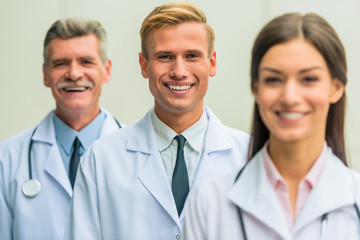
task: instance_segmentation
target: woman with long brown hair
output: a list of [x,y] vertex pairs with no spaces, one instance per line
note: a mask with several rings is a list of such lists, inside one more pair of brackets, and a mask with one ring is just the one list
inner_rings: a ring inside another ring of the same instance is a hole
[[345,97],[345,86],[347,82],[347,68],[344,48],[334,29],[320,15],[291,13],[277,17],[269,22],[259,33],[253,46],[251,68],[251,87],[255,100],[250,143],[247,165],[237,174],[236,179],[232,176],[215,179],[200,186],[189,199],[187,207],[184,232],[186,240],[253,239],[348,239],[360,239],[360,175],[347,167],[344,137]]

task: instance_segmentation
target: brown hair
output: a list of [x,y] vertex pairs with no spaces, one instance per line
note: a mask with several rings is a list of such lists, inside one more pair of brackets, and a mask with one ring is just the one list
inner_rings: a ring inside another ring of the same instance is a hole
[[182,23],[189,22],[195,22],[202,23],[204,26],[208,36],[208,51],[209,57],[213,51],[214,47],[215,35],[213,30],[207,23],[206,16],[201,9],[190,3],[186,2],[173,2],[156,7],[144,20],[140,29],[141,43],[142,52],[145,58],[148,59],[147,44],[148,37],[151,31],[162,28],[166,27],[175,26]]
[[[304,39],[313,45],[320,53],[326,62],[332,78],[336,78],[345,86],[347,82],[347,66],[345,52],[344,48],[337,34],[327,21],[320,16],[313,13],[302,15],[298,13],[288,13],[275,18],[265,25],[256,38],[252,51],[251,70],[251,88],[254,89],[259,76],[259,66],[262,59],[265,54],[272,46],[298,38]],[[338,157],[347,165],[345,148],[344,127],[346,96],[345,92],[338,102],[330,105],[327,119],[325,140],[337,157]],[[263,146],[269,137],[269,130],[267,129],[260,116],[257,104],[255,102],[251,132],[251,137],[248,154],[249,161]]]

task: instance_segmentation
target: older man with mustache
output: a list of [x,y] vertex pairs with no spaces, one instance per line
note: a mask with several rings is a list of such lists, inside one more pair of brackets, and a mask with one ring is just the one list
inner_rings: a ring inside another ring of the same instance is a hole
[[51,89],[56,102],[56,109],[50,112],[37,126],[0,143],[0,234],[2,239],[62,239],[65,225],[68,215],[79,158],[90,145],[94,141],[99,137],[122,127],[109,112],[99,106],[99,99],[103,83],[109,82],[111,77],[111,60],[107,58],[106,49],[106,32],[98,21],[70,18],[56,21],[47,32],[44,43],[44,62],[43,67],[44,85]]

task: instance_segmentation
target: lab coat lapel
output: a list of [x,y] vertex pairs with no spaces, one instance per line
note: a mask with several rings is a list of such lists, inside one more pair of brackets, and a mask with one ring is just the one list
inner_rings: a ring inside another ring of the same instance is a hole
[[145,187],[154,197],[172,218],[176,224],[180,227],[179,218],[176,209],[176,207],[171,190],[160,155],[158,152],[154,152],[149,158],[146,164],[140,172],[138,176],[139,180],[142,182]]
[[[242,159],[231,159],[231,151],[236,147],[230,139],[232,138],[228,133],[228,131],[222,123],[211,111],[208,107],[204,107],[208,118],[208,126],[205,137],[204,144],[204,148],[203,152],[195,178],[192,187],[207,179],[211,178],[215,176],[234,171],[233,164],[224,164],[225,161],[232,161],[239,164],[239,166],[243,164]],[[224,141],[225,138],[228,141]]]
[[161,157],[158,149],[156,135],[151,121],[150,114],[151,109],[143,119],[139,121],[135,127],[135,129],[140,129],[139,135],[144,135],[140,137],[136,135],[134,139],[129,139],[128,150],[140,152],[148,154],[149,158],[147,159],[145,164],[143,168],[139,171],[138,178],[149,192],[150,192],[171,217],[180,228],[180,223],[172,193]]
[[[64,166],[56,141],[55,132],[53,122],[53,116],[54,112],[50,112],[46,117],[38,126],[36,131],[33,137],[34,142],[41,142],[41,149],[38,150],[34,156],[33,162],[41,157],[47,156],[45,160],[42,162],[44,165],[44,170],[62,186],[69,196],[72,196],[72,190],[69,179]],[[34,143],[34,147],[38,144]],[[46,149],[45,153],[43,151]]]
[[[229,193],[229,198],[235,205],[239,206],[244,213],[248,213],[280,235],[284,239],[290,239],[290,233],[280,205],[274,190],[267,178],[262,158],[262,151],[260,151],[246,166],[240,177]],[[246,216],[244,220],[246,226]]]
[[303,209],[295,223],[294,230],[294,234],[310,222],[326,213],[328,213],[336,209],[349,205],[353,205],[355,202],[355,197],[353,194],[353,184],[347,168],[343,164],[332,152],[329,147],[328,154],[328,159],[322,174],[316,186],[312,190],[305,204]]

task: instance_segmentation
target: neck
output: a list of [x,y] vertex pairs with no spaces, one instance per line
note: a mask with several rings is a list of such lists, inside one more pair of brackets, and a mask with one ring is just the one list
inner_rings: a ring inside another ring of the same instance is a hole
[[279,141],[270,135],[269,148],[269,153],[274,163],[278,170],[285,180],[286,182],[299,183],[306,176],[321,153],[323,148],[324,140],[316,141],[305,141],[285,142]]
[[100,112],[100,108],[98,106],[96,109],[92,109],[89,111],[80,110],[82,111],[77,110],[65,110],[65,111],[59,108],[56,109],[56,115],[65,123],[73,129],[77,131],[79,131],[93,121]]
[[323,148],[324,140],[320,139],[316,141],[307,141],[285,142],[279,141],[275,137],[270,136],[269,147],[269,153],[277,169],[284,179],[288,187],[289,194],[289,198],[292,210],[294,220],[296,217],[296,206],[297,196],[299,188],[299,184],[304,178],[308,173],[314,164],[321,153]]
[[200,118],[203,112],[203,105],[200,110],[199,108],[197,111],[185,112],[187,113],[179,112],[174,112],[170,113],[168,112],[164,112],[163,109],[159,108],[155,106],[155,112],[159,119],[172,129],[178,134],[180,134],[187,129],[197,122]]

